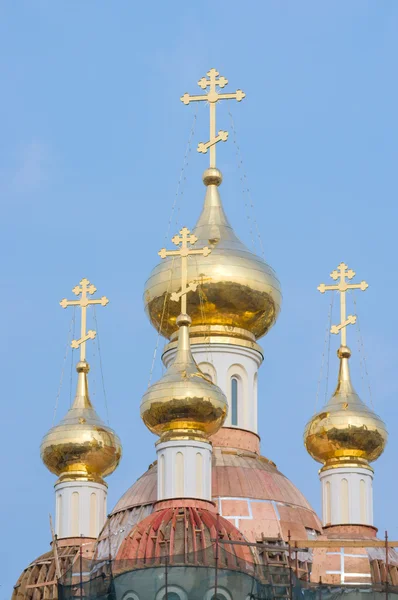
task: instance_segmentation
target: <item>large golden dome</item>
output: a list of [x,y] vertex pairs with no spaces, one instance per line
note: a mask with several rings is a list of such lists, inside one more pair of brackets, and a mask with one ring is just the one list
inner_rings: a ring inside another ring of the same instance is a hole
[[377,459],[382,453],[385,447],[388,436],[384,422],[368,407],[361,400],[352,386],[349,369],[348,360],[351,355],[350,349],[343,345],[338,351],[340,362],[339,378],[337,387],[333,395],[322,411],[314,416],[307,424],[304,435],[305,446],[310,455],[319,462],[329,465],[357,462],[366,464]]
[[[188,262],[188,282],[198,281],[199,285],[196,291],[189,291],[187,299],[187,311],[192,320],[191,335],[202,334],[204,328],[217,334],[222,329],[234,327],[249,331],[257,338],[263,336],[274,324],[280,311],[281,301],[280,285],[273,269],[260,258],[249,251],[235,234],[224,212],[218,189],[222,179],[219,169],[209,169],[204,173],[203,180],[207,188],[203,211],[193,231],[197,238],[196,247],[210,246],[212,250],[211,254],[205,257],[198,255],[190,256]],[[181,283],[180,261],[169,257],[154,268],[145,286],[144,300],[146,310],[154,327],[169,338],[176,329],[176,319],[179,313],[179,303],[170,301],[170,295],[180,289]]]
[[103,477],[113,472],[119,464],[122,452],[121,442],[115,432],[104,424],[95,411],[89,399],[87,376],[90,367],[86,361],[81,361],[77,365],[78,378],[76,396],[73,404],[62,421],[50,430],[43,439],[41,446],[41,456],[44,463],[51,472],[59,476],[61,480],[74,480],[79,479],[102,482]]
[[160,436],[163,441],[180,437],[193,437],[206,438],[217,432],[222,425],[227,414],[227,399],[221,390],[209,380],[205,376],[199,369],[194,360],[190,349],[189,336],[189,327],[190,319],[188,315],[180,315],[177,320],[179,335],[176,357],[162,378],[150,387],[144,395],[141,404],[141,416],[146,426],[154,433]]

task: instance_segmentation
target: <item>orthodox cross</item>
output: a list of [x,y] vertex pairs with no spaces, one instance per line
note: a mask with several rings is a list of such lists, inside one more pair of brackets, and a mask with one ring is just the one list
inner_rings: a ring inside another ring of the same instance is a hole
[[210,168],[216,168],[216,144],[220,141],[227,141],[229,132],[220,130],[216,136],[216,103],[220,100],[229,100],[234,99],[239,102],[245,97],[245,93],[239,89],[234,93],[226,93],[222,94],[217,91],[217,87],[222,89],[228,84],[228,80],[222,76],[218,77],[220,73],[215,69],[211,69],[207,74],[210,78],[202,77],[198,82],[199,87],[204,90],[209,87],[208,93],[203,95],[190,95],[186,92],[180,99],[186,106],[191,102],[204,101],[208,101],[210,108],[210,139],[207,143],[200,142],[197,148],[198,152],[205,154],[210,148]]
[[346,316],[346,290],[357,289],[364,291],[368,288],[368,282],[362,281],[357,284],[349,284],[346,280],[351,280],[356,274],[353,270],[349,269],[346,264],[342,262],[330,275],[332,279],[339,282],[335,285],[330,285],[320,284],[317,289],[322,293],[326,291],[334,291],[336,290],[340,292],[340,325],[333,325],[330,330],[332,334],[338,334],[341,330],[341,345],[346,347],[346,326],[355,323],[357,318],[355,315],[350,315]]
[[207,246],[199,249],[194,249],[190,247],[195,244],[198,238],[193,234],[191,234],[190,230],[185,227],[180,230],[179,235],[175,235],[172,239],[173,244],[179,247],[178,250],[169,251],[164,248],[161,249],[158,254],[163,259],[169,256],[179,256],[181,259],[181,291],[172,293],[170,297],[171,301],[179,301],[181,297],[181,314],[187,314],[187,293],[190,291],[196,291],[198,283],[194,282],[187,284],[188,266],[188,257],[191,255],[202,255],[206,257],[211,253],[211,249]]
[[89,339],[94,339],[96,336],[96,331],[92,330],[86,331],[87,321],[87,307],[90,305],[97,305],[106,306],[110,300],[104,296],[99,299],[91,299],[87,296],[92,296],[97,290],[95,286],[89,282],[89,280],[84,278],[80,282],[80,284],[74,287],[72,291],[76,296],[82,296],[77,300],[68,300],[65,298],[60,301],[61,307],[66,308],[70,306],[80,306],[81,310],[81,337],[77,340],[72,340],[71,345],[72,348],[76,349],[80,347],[80,360],[85,362],[86,356],[86,341]]

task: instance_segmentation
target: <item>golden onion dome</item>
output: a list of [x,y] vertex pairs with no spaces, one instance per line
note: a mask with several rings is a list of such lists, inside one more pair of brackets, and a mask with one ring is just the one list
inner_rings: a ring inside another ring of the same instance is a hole
[[362,402],[352,386],[348,361],[352,353],[347,346],[341,346],[338,351],[340,362],[338,385],[333,395],[322,411],[314,416],[308,423],[305,429],[304,440],[307,451],[316,460],[329,466],[337,466],[347,463],[363,463],[364,465],[375,460],[381,455],[385,448],[388,436],[384,422],[367,406]]
[[179,328],[179,333],[176,357],[160,380],[148,388],[142,399],[141,406],[141,416],[146,426],[154,433],[160,436],[162,441],[179,438],[207,438],[217,432],[223,424],[227,414],[227,401],[223,392],[202,373],[195,362],[190,349],[189,331],[190,317],[186,315],[179,315],[176,323]]
[[[187,298],[187,311],[192,319],[191,336],[201,335],[204,329],[216,335],[227,327],[239,328],[248,331],[257,338],[263,336],[274,324],[280,311],[281,301],[281,291],[279,282],[272,268],[262,259],[250,252],[238,238],[229,223],[223,208],[218,188],[222,181],[221,171],[214,168],[205,171],[203,181],[207,188],[204,207],[193,232],[198,239],[194,247],[210,246],[213,252],[208,256],[195,255],[188,258],[188,281],[200,284],[196,291],[189,291]],[[146,283],[144,295],[145,308],[154,327],[168,338],[176,331],[176,319],[179,313],[178,303],[170,301],[170,295],[181,288],[181,267],[178,260],[169,257],[155,267]]]
[[89,369],[89,364],[85,361],[80,361],[77,365],[78,378],[76,394],[73,404],[63,419],[44,436],[41,446],[41,457],[44,463],[51,472],[59,476],[61,480],[75,480],[79,479],[102,482],[102,478],[112,473],[120,462],[122,451],[121,441],[115,432],[104,424],[95,411],[89,398],[87,376]]

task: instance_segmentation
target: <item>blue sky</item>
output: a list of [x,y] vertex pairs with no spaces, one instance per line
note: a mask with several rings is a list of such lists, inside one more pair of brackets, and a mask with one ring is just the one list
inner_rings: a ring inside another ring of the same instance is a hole
[[[40,462],[39,447],[42,436],[51,426],[71,316],[57,304],[84,277],[88,277],[111,302],[97,313],[105,381],[111,424],[123,440],[124,456],[119,469],[109,479],[109,509],[154,459],[154,439],[139,419],[139,404],[148,380],[156,336],[143,311],[142,289],[164,240],[195,109],[178,101],[183,92],[197,93],[196,81],[214,66],[230,81],[229,89],[242,88],[248,95],[242,103],[219,107],[218,127],[231,131],[228,109],[232,112],[267,261],[275,268],[283,286],[283,310],[276,326],[261,342],[266,356],[259,380],[259,415],[263,454],[274,461],[319,511],[318,465],[307,455],[302,442],[303,427],[314,410],[330,300],[315,289],[343,259],[370,288],[356,297],[374,407],[386,422],[391,436],[386,452],[375,464],[375,522],[382,536],[385,529],[397,540],[395,471],[398,448],[397,399],[397,191],[398,140],[397,109],[398,3],[394,0],[311,1],[265,0],[261,2],[134,2],[22,0],[0,3],[1,134],[0,139],[1,265],[2,465],[0,577],[0,600],[6,600],[21,570],[50,546],[48,515],[53,509],[53,477]],[[204,191],[200,176],[208,160],[195,152],[196,143],[208,137],[208,109],[200,105],[186,177],[171,234],[181,225],[193,226],[200,211]],[[225,177],[221,192],[228,215],[238,234],[250,247],[251,239],[232,137],[218,148],[218,163]],[[106,416],[97,348],[90,348],[92,396],[101,415]],[[353,352],[352,371],[358,393],[368,401],[368,386],[361,377],[356,328],[352,326],[347,336]],[[57,415],[59,419],[69,407],[71,356],[69,352]],[[336,337],[331,342],[329,394],[336,380]],[[326,395],[323,379],[318,407]],[[158,359],[156,377],[162,370]]]

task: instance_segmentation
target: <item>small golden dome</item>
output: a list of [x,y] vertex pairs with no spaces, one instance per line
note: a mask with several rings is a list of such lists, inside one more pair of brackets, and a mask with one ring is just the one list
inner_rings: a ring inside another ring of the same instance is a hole
[[227,414],[227,400],[222,391],[215,385],[200,371],[193,358],[190,347],[189,332],[190,316],[181,314],[177,319],[176,323],[179,328],[179,333],[177,351],[174,361],[160,380],[148,388],[142,399],[141,406],[141,416],[146,426],[154,433],[161,436],[162,441],[184,437],[193,438],[207,438],[217,432],[223,424]]
[[58,425],[51,428],[49,432],[44,436],[41,446],[41,457],[44,463],[51,472],[59,476],[61,480],[75,480],[79,479],[102,482],[102,478],[112,473],[119,464],[122,452],[121,442],[115,432],[104,424],[95,411],[89,399],[87,375],[90,365],[84,360],[77,364],[78,377],[76,395],[72,406]]
[[[218,189],[222,179],[221,171],[214,168],[204,171],[203,180],[207,188],[203,211],[193,231],[197,238],[196,247],[210,246],[212,250],[211,254],[205,257],[198,255],[188,257],[188,282],[196,282],[200,284],[196,291],[190,291],[187,296],[187,311],[192,319],[191,336],[203,335],[203,326],[217,336],[221,328],[238,328],[251,332],[257,338],[263,336],[274,324],[280,311],[281,301],[280,285],[273,269],[260,258],[249,251],[235,234],[224,212]],[[179,313],[179,304],[170,300],[170,295],[181,288],[181,265],[170,256],[155,267],[146,283],[144,295],[145,307],[151,321],[155,328],[168,338],[176,331],[176,319]]]
[[305,429],[304,440],[307,451],[316,460],[329,466],[355,462],[366,464],[377,459],[384,450],[388,436],[384,422],[367,406],[362,402],[352,386],[348,361],[352,353],[347,346],[339,347],[338,354],[340,361],[338,384],[333,395],[322,411],[314,416],[308,423]]

